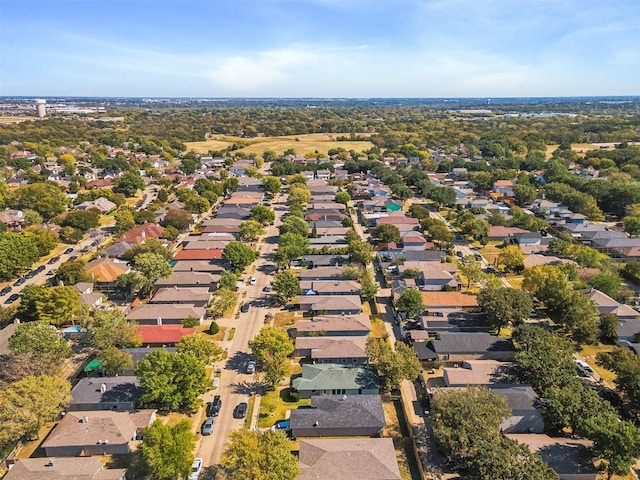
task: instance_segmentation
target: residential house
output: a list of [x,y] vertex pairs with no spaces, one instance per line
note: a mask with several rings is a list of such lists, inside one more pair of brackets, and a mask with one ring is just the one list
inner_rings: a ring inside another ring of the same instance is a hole
[[114,210],[117,206],[116,204],[103,197],[99,197],[99,198],[93,201],[87,201],[79,204],[76,207],[77,210],[88,210],[92,208],[98,209],[102,214],[106,214]]
[[387,215],[388,216],[382,217],[377,219],[375,225],[377,227],[384,224],[390,224],[395,225],[399,229],[401,233],[406,232],[417,229],[419,226],[419,220],[415,218],[406,216],[403,212],[394,212]]
[[148,238],[160,239],[163,233],[164,228],[154,223],[145,223],[140,225],[139,225],[132,228],[125,233],[123,237],[118,240],[119,242],[123,242],[135,244],[142,243]]
[[47,456],[53,457],[82,456],[95,456],[126,454],[131,452],[132,443],[144,428],[148,427],[156,418],[156,410],[139,410],[132,412],[122,412],[102,410],[96,411],[68,412],[44,441],[42,445]]
[[10,209],[6,209],[0,212],[0,221],[10,227],[14,228],[20,226],[24,223],[24,213],[20,210]]
[[97,258],[91,261],[84,266],[85,271],[89,274],[96,289],[102,292],[113,291],[117,290],[117,278],[121,275],[129,272],[131,269],[128,263],[105,257]]
[[318,315],[309,320],[297,320],[295,336],[366,336],[370,334],[371,330],[371,323],[369,315],[365,314],[358,314],[354,315]]
[[308,281],[327,280],[342,279],[342,275],[344,270],[343,267],[319,267],[311,269],[301,269],[299,273],[299,277],[300,281]]
[[216,217],[207,219],[203,222],[203,227],[202,234],[215,233],[230,233],[236,236],[239,232],[239,225],[244,221],[241,219]]
[[255,166],[253,160],[248,159],[244,159],[235,162],[229,169],[229,173],[239,177],[246,175],[246,168]]
[[87,282],[80,282],[72,286],[74,289],[80,293],[80,302],[89,307],[97,307],[101,305],[103,300],[102,294],[94,293],[94,287],[93,283]]
[[526,234],[531,232],[517,227],[493,226],[488,230],[487,238],[491,241],[500,241],[505,242],[505,245],[509,243],[508,239],[512,236],[518,234]]
[[305,295],[298,297],[297,303],[301,311],[306,312],[310,312],[313,314],[333,314],[337,315],[344,314],[358,314],[362,313],[362,303],[359,295]]
[[175,263],[173,267],[174,272],[203,272],[220,275],[224,270],[223,266],[215,262],[204,260],[177,260],[174,258]]
[[372,439],[354,438],[348,439],[307,439],[300,441],[299,456],[299,462],[300,474],[296,480],[315,480],[320,479],[343,480],[400,480],[401,478],[392,438],[376,438]]
[[600,315],[608,314],[612,314],[621,319],[637,319],[640,315],[637,311],[627,305],[621,304],[604,293],[594,288],[583,290],[581,291],[585,296],[597,304]]
[[196,327],[185,327],[181,324],[164,324],[162,325],[139,325],[138,328],[142,345],[146,347],[171,347],[176,345],[184,336],[193,335],[196,331]]
[[349,263],[349,255],[305,255],[302,259],[302,263],[310,268],[332,266],[342,266]]
[[460,367],[445,367],[443,370],[443,378],[444,382],[447,387],[464,387],[470,385],[487,385],[507,382],[511,382],[513,377],[512,372],[516,364],[511,363],[501,362],[494,360],[466,360],[461,363]]
[[541,414],[540,408],[542,404],[539,398],[532,388],[528,385],[490,385],[489,389],[495,393],[504,396],[511,411],[511,416],[501,423],[501,431],[506,434],[513,433],[535,433],[540,434],[544,432],[544,420]]
[[404,250],[425,250],[428,248],[432,248],[434,244],[426,240],[423,234],[417,231],[410,231],[403,234],[402,233],[401,240]]
[[211,294],[208,287],[181,287],[175,286],[172,288],[162,288],[158,290],[149,302],[149,304],[187,304],[199,307],[207,307],[211,299]]
[[243,221],[248,219],[250,215],[250,208],[242,207],[237,207],[224,205],[218,208],[216,218],[219,219],[232,219],[239,220]]
[[304,281],[299,284],[303,295],[318,295],[322,296],[327,295],[360,295],[362,291],[362,286],[358,281],[352,280],[344,280],[339,279],[335,280]]
[[134,307],[127,315],[127,320],[135,322],[141,325],[155,325],[182,324],[183,320],[189,317],[194,317],[201,323],[206,314],[206,309],[202,307],[196,307],[192,305],[184,305],[142,304]]
[[170,353],[174,353],[176,351],[175,347],[140,347],[138,348],[125,348],[119,349],[124,353],[131,355],[132,361],[133,362],[132,366],[124,371],[122,375],[126,375],[130,376],[135,374],[135,369],[139,362],[143,360],[149,354],[161,348],[166,351]]
[[136,405],[143,392],[138,379],[134,376],[117,376],[115,377],[89,377],[81,378],[72,390],[68,411],[90,411],[99,410],[132,411],[136,408]]
[[494,336],[484,332],[469,333],[465,332],[439,332],[434,340],[423,342],[417,342],[413,344],[421,361],[429,361],[440,360],[450,362],[461,362],[467,360],[486,360],[513,361],[515,357],[515,350],[511,339]]
[[184,249],[175,254],[173,258],[174,261],[206,261],[210,262],[216,260],[222,260],[223,256],[223,249],[219,248],[214,249]]
[[331,178],[331,174],[330,170],[326,169],[320,169],[322,170],[317,170],[316,175],[318,179],[323,180],[328,180]]
[[[347,242],[345,238],[344,234],[339,234],[325,234],[324,235],[309,239],[311,248],[317,249],[328,248],[326,249],[341,248],[347,248],[348,246]],[[338,232],[341,230],[331,230],[328,232],[333,233],[334,231]]]
[[302,170],[301,175],[308,180],[313,180],[315,176],[314,172],[312,171],[303,171]]
[[460,311],[474,311],[478,309],[477,296],[468,295],[458,292],[443,292],[423,292],[421,293],[426,310],[429,311],[435,309],[439,310]]
[[295,339],[295,356],[310,358],[314,364],[368,364],[368,356],[365,350],[367,336],[349,336],[345,337],[333,336],[300,336]]
[[3,478],[5,480],[125,480],[126,469],[106,469],[104,464],[99,457],[59,457],[51,458],[38,457],[17,459]]
[[309,398],[314,395],[371,395],[379,393],[379,384],[377,372],[373,365],[310,364],[302,364],[303,371],[301,376],[292,380],[292,388],[299,393],[302,398]]
[[498,180],[493,183],[493,191],[498,194],[502,196],[509,197],[515,196],[513,190],[515,182],[512,180]]
[[211,292],[215,291],[221,277],[220,275],[207,272],[195,271],[174,271],[169,277],[158,279],[155,284],[155,288],[163,288],[178,287],[179,289],[188,288],[198,288],[202,287]]
[[311,397],[311,408],[295,409],[291,411],[290,422],[291,433],[294,438],[311,437],[340,437],[345,436],[378,437],[386,424],[386,420],[380,395],[327,395]]

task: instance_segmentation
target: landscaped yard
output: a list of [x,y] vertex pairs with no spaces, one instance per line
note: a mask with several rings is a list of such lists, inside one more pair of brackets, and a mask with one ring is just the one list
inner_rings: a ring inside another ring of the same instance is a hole
[[580,353],[585,360],[600,376],[604,381],[612,383],[616,379],[616,375],[612,372],[601,367],[596,364],[596,357],[598,353],[612,351],[615,347],[612,345],[605,345],[600,343],[597,345],[586,345],[582,346]]
[[274,327],[280,329],[284,328],[295,327],[296,323],[295,316],[295,312],[276,312],[274,318]]
[[383,338],[387,333],[384,323],[380,318],[376,317],[372,317],[371,320],[372,329],[371,332],[371,337],[376,338]]
[[258,422],[258,428],[264,428],[271,427],[277,421],[286,419],[287,410],[297,409],[298,407],[305,406],[307,407],[311,405],[311,399],[301,399],[297,402],[290,398],[289,393],[291,389],[288,388],[271,391],[261,397],[260,408],[260,414]]

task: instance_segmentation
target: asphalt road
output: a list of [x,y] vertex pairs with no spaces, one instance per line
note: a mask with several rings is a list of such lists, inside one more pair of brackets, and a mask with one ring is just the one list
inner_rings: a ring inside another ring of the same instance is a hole
[[[215,366],[222,369],[218,389],[204,395],[205,401],[211,401],[215,393],[221,396],[222,406],[213,430],[213,435],[202,437],[198,446],[196,456],[203,458],[205,466],[219,464],[222,455],[226,449],[228,435],[231,431],[239,429],[244,425],[244,419],[233,419],[233,410],[239,402],[249,402],[249,396],[253,393],[259,391],[261,386],[256,380],[255,375],[246,374],[246,364],[251,358],[248,343],[260,330],[264,325],[264,318],[267,313],[277,311],[273,308],[258,306],[272,294],[263,292],[264,287],[272,282],[275,265],[270,261],[271,255],[277,247],[278,239],[278,231],[277,227],[280,223],[280,216],[283,212],[278,210],[276,222],[268,227],[263,241],[260,246],[260,256],[254,264],[255,272],[245,275],[246,282],[252,276],[256,278],[256,285],[246,284],[241,288],[237,311],[242,303],[251,303],[248,313],[240,313],[239,318],[230,322],[231,327],[236,327],[234,338],[227,349],[228,359]],[[249,272],[254,268],[249,267]]]

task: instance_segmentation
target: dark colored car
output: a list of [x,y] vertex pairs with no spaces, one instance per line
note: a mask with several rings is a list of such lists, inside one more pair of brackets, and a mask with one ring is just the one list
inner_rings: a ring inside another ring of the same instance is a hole
[[242,313],[247,313],[249,311],[249,307],[250,307],[249,303],[243,303],[243,304],[240,309]]
[[0,295],[5,295],[11,292],[12,288],[11,286],[6,286],[0,290]]
[[222,405],[222,401],[221,400],[220,395],[215,395],[213,400],[212,402],[208,404],[207,412],[207,416],[212,417],[217,416],[219,413]]
[[5,304],[9,304],[13,303],[19,299],[20,297],[20,295],[16,293],[15,293],[6,299]]
[[73,247],[69,247],[62,253],[67,254],[73,253],[74,249]]
[[14,284],[14,286],[19,286],[25,283],[26,282],[26,278],[24,277],[19,277]]
[[59,261],[60,259],[60,257],[58,256],[53,256],[48,262],[49,265],[51,265]]
[[43,265],[38,266],[35,270],[38,273],[42,272],[47,268]]
[[236,418],[243,418],[246,416],[248,405],[246,402],[240,402],[235,408],[233,413],[233,417]]
[[67,260],[69,261],[73,261],[77,259],[79,257],[76,255],[72,256]]

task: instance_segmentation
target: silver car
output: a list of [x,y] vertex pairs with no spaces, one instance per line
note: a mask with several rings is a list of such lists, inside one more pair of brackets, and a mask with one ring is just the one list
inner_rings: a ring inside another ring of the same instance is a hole
[[215,421],[215,417],[208,417],[203,423],[201,428],[201,432],[203,436],[211,435],[213,433],[213,429]]

